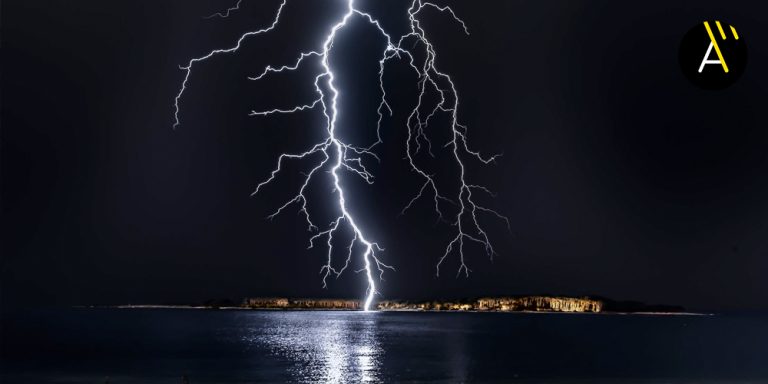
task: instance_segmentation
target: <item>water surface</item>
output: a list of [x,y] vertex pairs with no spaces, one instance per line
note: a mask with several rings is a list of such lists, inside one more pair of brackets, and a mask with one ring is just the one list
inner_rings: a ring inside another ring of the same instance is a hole
[[768,382],[768,317],[763,314],[738,314],[707,316],[598,315],[582,314],[351,312],[313,311],[263,311],[160,309],[75,309],[27,312],[3,318],[2,342],[2,383],[105,383],[107,376],[110,383],[181,383],[185,374],[191,383],[334,382],[477,382],[588,383]]

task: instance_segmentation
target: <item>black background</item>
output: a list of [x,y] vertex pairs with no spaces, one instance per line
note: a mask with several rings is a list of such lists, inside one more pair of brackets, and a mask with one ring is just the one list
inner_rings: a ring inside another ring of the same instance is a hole
[[[407,71],[393,64],[388,79],[397,113],[384,125],[385,141],[374,187],[347,176],[351,207],[370,236],[388,249],[382,258],[397,268],[380,286],[384,298],[538,293],[593,294],[702,308],[767,308],[768,232],[768,135],[766,131],[766,40],[764,3],[731,1],[649,2],[502,1],[481,3],[465,1],[451,4],[471,29],[469,38],[445,15],[425,11],[425,25],[438,50],[438,65],[453,76],[462,98],[460,119],[471,128],[470,144],[484,153],[504,152],[497,165],[485,168],[472,165],[472,180],[485,183],[499,195],[483,202],[511,217],[511,235],[496,220],[485,221],[500,254],[491,263],[479,248],[469,250],[470,278],[454,278],[455,257],[438,279],[433,268],[451,235],[451,228],[437,223],[427,200],[405,216],[396,215],[420,185],[403,161],[404,118],[414,89]],[[255,83],[244,80],[270,64],[291,63],[301,50],[317,47],[332,20],[343,12],[342,2],[289,2],[281,25],[269,35],[248,40],[240,54],[222,56],[195,67],[182,104],[182,126],[172,130],[173,99],[184,77],[178,66],[217,47],[230,47],[241,33],[270,23],[278,2],[245,2],[242,11],[225,20],[201,18],[232,4],[212,1],[6,1],[2,5],[2,302],[5,307],[29,303],[47,305],[184,302],[262,295],[361,297],[364,287],[363,275],[348,273],[322,290],[318,273],[325,251],[305,251],[309,234],[294,209],[270,222],[263,218],[284,202],[298,179],[295,175],[252,199],[249,192],[268,175],[279,151],[304,148],[322,134],[317,113],[259,119],[246,116],[249,110],[289,105],[310,100],[309,71]],[[339,35],[333,64],[343,93],[340,130],[351,141],[369,139],[375,122],[377,54],[382,41],[358,19]],[[677,59],[679,40],[695,24],[716,18],[734,25],[749,44],[749,63],[741,79],[725,91],[696,89],[681,73]],[[406,2],[360,2],[396,34],[403,32]],[[327,189],[321,183],[311,193],[316,207],[325,204]]]

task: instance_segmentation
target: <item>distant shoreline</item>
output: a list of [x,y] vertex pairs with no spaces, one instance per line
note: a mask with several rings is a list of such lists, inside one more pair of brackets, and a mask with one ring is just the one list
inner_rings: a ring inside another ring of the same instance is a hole
[[[418,313],[487,313],[530,314],[560,314],[583,315],[615,315],[626,316],[630,315],[649,316],[714,316],[716,313],[694,312],[685,311],[675,312],[649,311],[611,311],[589,312],[567,311],[535,310],[476,310],[472,309],[462,310],[409,309],[376,309],[371,312],[395,312]],[[346,312],[364,312],[360,309],[340,308],[251,308],[239,306],[214,306],[192,305],[167,305],[145,304],[126,304],[127,305],[85,306],[76,306],[73,308],[86,309],[163,309],[186,310],[212,310],[235,311],[308,312],[323,311]]]
[[[681,306],[650,304],[634,301],[619,301],[606,298],[585,296],[525,295],[521,296],[491,296],[457,299],[405,300],[381,300],[371,307],[374,311],[393,312],[481,312],[504,313],[563,313],[586,314],[643,315],[650,316],[681,315],[708,315],[706,314],[687,311]],[[343,311],[362,311],[364,302],[354,299],[324,298],[250,297],[237,302],[229,299],[216,299],[194,304],[130,304],[107,306],[108,308],[127,309],[190,309],[259,310],[305,311],[310,310]]]

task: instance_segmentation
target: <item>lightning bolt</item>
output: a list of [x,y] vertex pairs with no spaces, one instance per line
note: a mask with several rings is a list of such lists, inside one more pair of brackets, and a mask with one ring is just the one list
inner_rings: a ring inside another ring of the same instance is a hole
[[[468,146],[468,128],[458,121],[459,96],[452,78],[437,68],[435,49],[421,25],[419,17],[427,8],[450,16],[469,35],[465,22],[456,15],[452,8],[421,0],[413,0],[406,12],[411,30],[394,39],[372,15],[355,7],[354,0],[347,0],[346,11],[330,29],[318,49],[299,53],[295,62],[276,66],[268,66],[260,73],[248,79],[257,81],[273,73],[296,71],[305,61],[316,60],[320,65],[313,84],[316,97],[310,101],[290,107],[250,111],[251,116],[265,116],[297,113],[310,110],[320,110],[324,116],[326,137],[303,152],[281,154],[268,178],[257,185],[253,196],[279,176],[287,160],[308,160],[311,156],[320,157],[305,177],[297,192],[268,217],[272,218],[295,204],[307,224],[308,230],[316,232],[309,240],[309,248],[313,248],[316,242],[325,239],[327,258],[320,270],[323,288],[327,286],[327,279],[331,276],[339,277],[350,265],[356,248],[363,248],[359,253],[367,281],[364,310],[370,310],[374,297],[378,292],[374,273],[381,281],[385,270],[395,268],[382,262],[378,256],[384,249],[368,238],[347,208],[341,173],[346,171],[372,185],[374,177],[365,166],[366,162],[379,159],[374,150],[382,141],[380,131],[385,114],[391,116],[393,112],[387,100],[384,78],[386,65],[393,60],[404,61],[417,75],[418,100],[407,118],[406,161],[423,182],[417,193],[404,207],[401,214],[405,214],[417,200],[431,196],[433,208],[439,220],[449,223],[456,231],[436,264],[436,276],[440,275],[440,267],[451,254],[458,254],[459,263],[457,277],[463,273],[468,277],[470,270],[465,261],[465,243],[479,243],[490,258],[497,254],[478,218],[479,214],[487,214],[504,221],[509,229],[509,219],[494,210],[480,205],[476,202],[474,193],[494,194],[487,188],[467,181],[466,161],[471,160],[486,164],[494,163],[500,155],[485,157]],[[349,19],[360,17],[376,29],[387,42],[379,59],[379,90],[381,97],[377,112],[376,141],[367,146],[356,146],[342,140],[337,134],[337,122],[340,111],[337,101],[340,92],[334,84],[335,74],[329,63],[333,50],[333,44],[338,32],[346,27]],[[440,187],[436,176],[429,173],[417,160],[417,155],[423,150],[433,158],[432,143],[427,134],[430,122],[437,114],[446,114],[449,118],[450,140],[444,144],[458,168],[458,193],[450,197]],[[314,223],[308,210],[306,189],[320,171],[329,168],[338,214],[327,226],[320,227]],[[174,128],[179,125],[179,102],[187,87],[194,64],[218,55],[236,52],[247,38],[273,31],[277,26],[286,1],[282,0],[274,19],[268,27],[244,33],[231,48],[213,49],[206,55],[189,60],[186,66],[179,66],[184,73],[184,79],[174,101]],[[344,226],[352,230],[353,236],[347,247],[344,263],[339,267],[333,267],[333,235]],[[222,13],[211,15],[225,17],[240,7],[239,1],[235,6]],[[446,204],[456,207],[456,214],[445,215],[443,211]]]
[[238,0],[236,4],[222,12],[218,12],[205,17],[205,19],[209,19],[217,17],[224,18],[225,18],[229,17],[231,13],[236,11],[239,10],[242,0]]

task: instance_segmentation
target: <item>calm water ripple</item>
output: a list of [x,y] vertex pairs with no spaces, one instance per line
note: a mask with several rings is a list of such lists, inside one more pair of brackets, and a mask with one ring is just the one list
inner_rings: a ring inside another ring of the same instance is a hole
[[710,316],[646,316],[478,313],[395,313],[268,311],[149,310],[83,309],[38,311],[4,315],[1,342],[2,383],[183,383],[182,374],[192,383],[263,383],[438,382],[613,383],[768,383],[768,317],[764,314],[734,314]]

